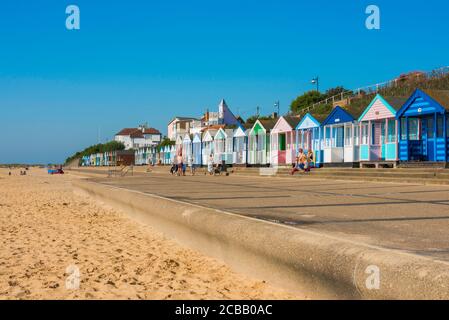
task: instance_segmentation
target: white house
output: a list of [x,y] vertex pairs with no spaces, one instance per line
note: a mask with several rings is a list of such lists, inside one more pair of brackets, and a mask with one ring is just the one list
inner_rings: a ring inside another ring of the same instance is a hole
[[158,130],[153,128],[149,128],[145,126],[140,126],[137,128],[125,128],[115,135],[115,141],[120,142],[124,144],[126,150],[135,149],[154,146],[158,145],[161,141],[162,135]]

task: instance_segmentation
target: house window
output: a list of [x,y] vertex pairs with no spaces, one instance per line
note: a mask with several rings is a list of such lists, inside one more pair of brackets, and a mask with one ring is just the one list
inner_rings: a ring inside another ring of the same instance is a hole
[[438,115],[437,120],[437,136],[438,138],[442,138],[444,134],[444,125],[443,121],[444,119],[443,117],[445,116]]
[[388,122],[388,132],[387,143],[395,143],[396,141],[396,123],[394,119],[389,119]]
[[409,140],[414,141],[418,141],[419,139],[419,119],[417,118],[413,118],[409,119]]

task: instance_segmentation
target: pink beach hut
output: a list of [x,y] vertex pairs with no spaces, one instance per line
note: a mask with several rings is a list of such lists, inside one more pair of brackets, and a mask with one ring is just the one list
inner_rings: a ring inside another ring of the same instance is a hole
[[300,120],[299,117],[284,116],[280,117],[275,126],[271,132],[271,165],[282,165],[291,164],[295,162],[295,151],[296,131],[295,129]]

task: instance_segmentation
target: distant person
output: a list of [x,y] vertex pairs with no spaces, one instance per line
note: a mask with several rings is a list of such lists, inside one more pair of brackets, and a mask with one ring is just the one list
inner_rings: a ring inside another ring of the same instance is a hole
[[312,165],[314,162],[314,155],[312,150],[309,150],[306,157],[306,163],[305,172],[310,172],[311,170]]
[[172,166],[171,167],[170,172],[173,176],[176,172],[177,174],[177,166],[175,158],[172,162]]
[[208,171],[210,175],[213,175],[214,173],[214,159],[212,154],[210,154],[207,165],[208,167]]
[[184,166],[182,154],[181,154],[177,156],[178,170],[178,176],[184,175],[183,174]]
[[191,155],[188,158],[188,165],[190,168],[192,176],[196,175],[195,174],[195,170],[194,157],[195,156]]

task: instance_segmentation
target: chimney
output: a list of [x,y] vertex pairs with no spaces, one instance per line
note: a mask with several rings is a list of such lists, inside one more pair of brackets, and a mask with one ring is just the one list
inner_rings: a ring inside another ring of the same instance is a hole
[[277,112],[273,112],[272,114],[272,118],[275,119],[279,118],[278,117],[278,113]]

